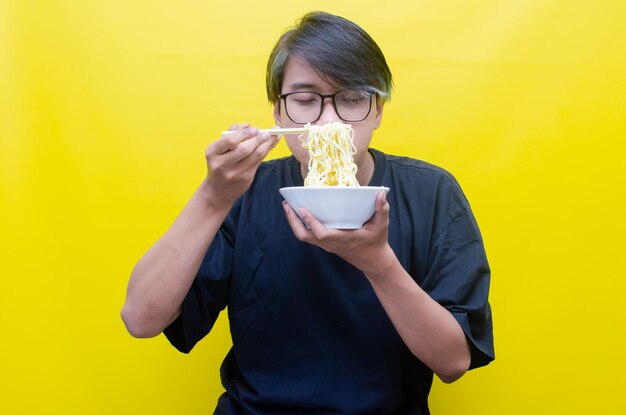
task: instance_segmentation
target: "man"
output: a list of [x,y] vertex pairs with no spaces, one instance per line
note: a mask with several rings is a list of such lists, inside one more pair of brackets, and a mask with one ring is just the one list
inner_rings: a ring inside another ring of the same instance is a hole
[[176,348],[186,353],[209,332],[219,312],[228,306],[233,345],[220,370],[225,391],[217,404],[216,414],[380,413],[425,414],[433,373],[448,383],[460,378],[468,369],[488,364],[494,357],[491,317],[488,296],[490,273],[478,227],[459,185],[448,172],[427,163],[403,157],[390,156],[369,147],[374,130],[380,126],[385,102],[391,95],[392,78],[384,56],[372,38],[353,22],[327,13],[316,12],[305,15],[293,29],[283,34],[271,54],[267,69],[267,87],[277,126],[286,127],[343,121],[353,126],[359,184],[390,187],[389,198],[381,191],[373,218],[358,230],[327,229],[306,211],[300,211],[304,224],[278,193],[280,187],[301,186],[307,173],[308,155],[295,135],[285,137],[294,156],[262,163],[278,139],[246,124],[232,126],[233,133],[225,135],[206,148],[208,175],[171,228],[140,260],[132,273],[122,316],[132,336],[149,338],[163,332]]

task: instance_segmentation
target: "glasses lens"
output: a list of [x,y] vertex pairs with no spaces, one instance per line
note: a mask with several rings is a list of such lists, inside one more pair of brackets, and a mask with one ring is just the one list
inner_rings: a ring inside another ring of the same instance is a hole
[[321,108],[321,96],[315,93],[309,92],[296,92],[285,97],[285,109],[290,119],[296,123],[304,124],[315,121],[319,117]]
[[[294,122],[300,124],[305,124],[310,122],[314,122],[320,117],[323,106],[322,103],[324,96],[314,92],[303,92],[288,93],[284,98],[285,106],[285,110],[289,118]],[[342,120],[350,122],[356,122],[364,120],[368,116],[371,109],[371,98],[372,94],[359,90],[343,90],[335,94],[333,98],[337,114]]]
[[337,93],[335,97],[335,102],[337,111],[340,118],[346,121],[360,121],[366,118],[370,112],[371,102],[371,94],[363,91],[355,90],[345,90]]

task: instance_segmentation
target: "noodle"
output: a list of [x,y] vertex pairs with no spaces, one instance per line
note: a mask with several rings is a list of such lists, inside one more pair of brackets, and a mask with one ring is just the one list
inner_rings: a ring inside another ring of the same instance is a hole
[[356,148],[353,142],[354,133],[351,125],[338,122],[318,126],[307,124],[308,140],[303,140],[303,135],[299,138],[303,141],[302,146],[309,151],[308,174],[304,182],[304,186],[360,186],[356,179],[357,167],[353,160],[353,156],[356,152]]

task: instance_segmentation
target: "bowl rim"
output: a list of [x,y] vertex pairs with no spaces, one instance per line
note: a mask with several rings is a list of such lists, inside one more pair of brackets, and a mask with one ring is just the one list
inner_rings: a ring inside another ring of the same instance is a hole
[[358,191],[358,189],[365,190],[377,189],[387,191],[391,188],[384,186],[352,186],[338,185],[336,186],[293,186],[283,187],[279,190],[303,190],[307,189],[316,190],[331,190],[329,191],[336,190],[353,190]]

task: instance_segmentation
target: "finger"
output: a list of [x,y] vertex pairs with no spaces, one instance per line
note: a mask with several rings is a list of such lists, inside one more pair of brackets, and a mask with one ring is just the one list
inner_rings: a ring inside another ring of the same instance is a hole
[[386,193],[385,191],[381,191],[377,196],[375,203],[375,207],[376,213],[383,213],[384,208],[385,210],[385,205],[387,204]]
[[238,129],[236,133],[225,134],[211,145],[213,152],[217,154],[224,154],[232,150],[242,143],[249,139],[258,135],[259,133],[259,129],[255,127],[249,128]]
[[[266,137],[258,137],[241,144],[240,147],[246,147],[242,149],[237,148],[233,153],[237,152],[237,157],[241,157],[235,161],[237,169],[245,172],[251,169],[256,170],[261,163],[269,153],[276,145],[279,137],[269,135],[269,132]],[[261,143],[255,146],[255,141]]]
[[267,132],[261,132],[256,136],[243,142],[234,149],[232,151],[237,153],[240,157],[242,159],[249,156],[263,158],[268,154],[271,149],[273,149],[281,137]]
[[229,127],[228,131],[235,131],[250,127],[250,123],[244,123],[242,124],[233,124]]
[[250,127],[250,123],[244,123],[242,124],[231,124],[228,129],[227,131],[237,131]]
[[313,215],[307,210],[302,207],[299,211],[301,217],[302,217],[305,224],[310,230],[317,240],[321,240],[328,237],[332,233],[337,231],[326,227]]
[[377,196],[375,203],[375,212],[373,217],[368,223],[375,225],[380,223],[384,223],[388,222],[389,218],[389,213],[390,207],[387,201],[386,196],[386,191],[381,191]]
[[238,178],[246,180],[251,179],[255,175],[256,171],[263,160],[276,145],[276,141],[279,137],[270,135],[269,133],[264,133],[249,139],[239,145],[234,149],[223,154],[217,155],[210,164],[211,171],[222,171],[232,178]]
[[296,238],[302,241],[306,241],[310,236],[308,235],[309,233],[302,221],[291,207],[286,201],[283,201],[283,208],[284,208],[287,220]]
[[255,155],[264,157],[263,151],[269,151],[272,141],[275,137],[271,136],[269,132],[263,132],[242,142],[231,150],[234,159],[243,159],[256,153]]

